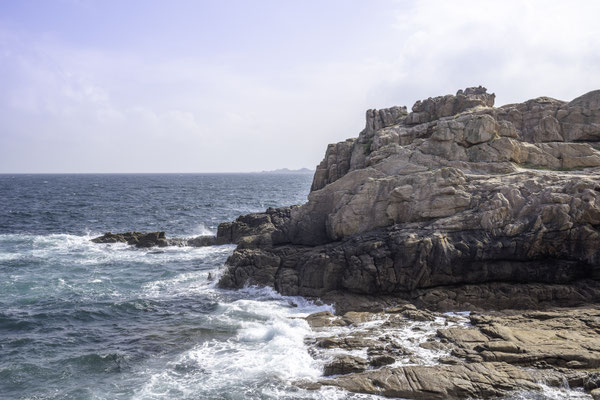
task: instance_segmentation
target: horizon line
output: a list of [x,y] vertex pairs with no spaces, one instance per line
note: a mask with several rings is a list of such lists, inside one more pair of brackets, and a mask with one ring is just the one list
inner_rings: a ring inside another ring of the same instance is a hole
[[271,173],[275,174],[296,173],[302,173],[315,172],[315,169],[308,169],[304,172],[299,172],[299,170],[287,170],[290,172],[284,172],[282,173],[277,170],[251,171],[229,171],[207,172],[0,172],[0,175],[157,175],[161,175],[204,174],[262,174]]

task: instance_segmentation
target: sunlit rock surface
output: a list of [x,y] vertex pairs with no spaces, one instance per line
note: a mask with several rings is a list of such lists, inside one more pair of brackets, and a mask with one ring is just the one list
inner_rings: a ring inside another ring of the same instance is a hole
[[[449,288],[458,292],[446,296],[450,302],[459,295],[461,285],[479,285],[480,298],[488,298],[495,307],[493,292],[505,283],[525,285],[514,307],[525,308],[556,295],[560,302],[600,299],[597,281],[600,274],[600,91],[593,91],[569,102],[543,97],[516,104],[493,108],[495,96],[480,86],[417,102],[410,113],[403,107],[368,111],[365,129],[357,137],[328,147],[326,155],[316,171],[307,204],[245,216],[221,227],[217,241],[240,243],[220,282],[223,287],[241,287],[248,284],[269,285],[288,295],[323,296],[335,292],[381,296],[385,295],[426,298],[422,290]],[[573,289],[559,289],[551,286],[533,287],[529,285],[567,285]],[[480,301],[473,297],[468,303],[477,306]],[[502,306],[511,306],[504,298]]]

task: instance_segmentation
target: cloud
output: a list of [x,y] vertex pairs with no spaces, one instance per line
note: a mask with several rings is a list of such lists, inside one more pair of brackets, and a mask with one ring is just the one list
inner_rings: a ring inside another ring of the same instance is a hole
[[467,85],[482,84],[497,92],[499,103],[515,102],[542,95],[549,95],[569,99],[600,86],[600,76],[594,72],[599,67],[598,56],[600,49],[600,27],[595,20],[600,11],[600,3],[591,1],[572,3],[557,1],[505,1],[501,2],[485,1],[442,1],[417,1],[408,9],[402,9],[397,12],[395,28],[403,40],[395,51],[397,69],[394,89],[405,87],[413,94],[416,89],[429,95],[450,92]]
[[[363,126],[365,109],[414,104],[417,99],[454,92],[460,88],[482,84],[497,93],[497,104],[520,101],[543,94],[567,100],[600,86],[600,25],[595,23],[600,3],[590,2],[567,3],[555,1],[503,2],[439,1],[375,1],[372,15],[347,15],[355,5],[351,3],[343,14],[325,10],[349,21],[321,21],[318,29],[324,40],[315,40],[314,34],[302,36],[314,21],[293,24],[297,31],[269,32],[269,27],[253,27],[269,33],[256,36],[273,43],[256,43],[257,48],[236,48],[234,39],[214,37],[210,48],[194,47],[195,32],[192,39],[163,32],[154,49],[145,42],[140,48],[70,40],[55,32],[38,32],[31,29],[0,28],[0,126],[0,171],[49,172],[144,172],[243,171],[316,165],[322,157],[326,144],[357,135]],[[95,10],[103,3],[85,3]],[[180,40],[183,50],[169,44]],[[354,17],[362,23],[348,23]]]

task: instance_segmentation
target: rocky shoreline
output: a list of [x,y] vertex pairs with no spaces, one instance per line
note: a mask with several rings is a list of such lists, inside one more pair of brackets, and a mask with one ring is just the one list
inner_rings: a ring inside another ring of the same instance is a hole
[[317,382],[303,383],[304,387],[317,388],[323,385],[337,386],[353,392],[413,399],[481,398],[504,397],[519,391],[543,391],[545,386],[583,388],[597,397],[600,391],[600,307],[590,307],[521,312],[513,311],[486,313],[437,313],[417,308],[409,303],[377,312],[350,312],[336,316],[326,312],[310,315],[307,320],[316,335],[306,340],[313,357],[326,360],[324,377]]
[[229,290],[251,285],[272,287],[283,295],[308,297],[335,305],[336,314],[320,313],[306,318],[315,335],[306,339],[312,356],[325,362],[324,377],[316,382],[297,382],[300,387],[336,386],[352,392],[413,399],[505,398],[515,392],[544,392],[548,387],[579,388],[582,398],[600,398],[600,91],[594,91],[567,102],[544,97],[494,108],[495,95],[478,86],[417,102],[409,113],[405,106],[367,111],[365,128],[358,137],[328,146],[325,157],[316,170],[307,203],[241,216],[237,220],[219,225],[216,237],[168,240],[162,232],[109,234],[93,240],[99,243],[123,242],[138,246],[237,244],[236,250],[227,261],[218,285]]
[[[216,242],[238,244],[218,284],[224,288],[238,288],[248,285],[271,286],[284,295],[312,297],[336,304],[336,315],[318,314],[307,319],[316,335],[306,341],[314,357],[327,360],[321,381],[297,383],[304,387],[337,386],[353,392],[414,399],[484,398],[505,397],[516,391],[542,391],[549,386],[579,388],[600,399],[600,312],[598,306],[600,298],[600,91],[591,92],[569,102],[543,97],[516,104],[493,108],[495,95],[479,87],[417,102],[409,113],[405,107],[367,111],[366,127],[357,137],[330,146],[315,174],[307,204],[247,215],[219,226]],[[413,330],[430,329],[425,340],[406,346]],[[470,315],[441,314],[454,311]]]
[[600,272],[600,91],[590,92],[568,103],[544,97],[497,108],[493,107],[494,95],[479,87],[417,102],[409,114],[404,107],[368,111],[366,127],[358,137],[328,147],[325,157],[317,169],[307,204],[240,216],[236,221],[219,225],[216,243],[237,243],[238,247],[230,259],[220,283],[222,287],[236,288],[251,284],[272,286],[282,294],[321,297],[337,292],[361,295],[406,297],[422,291],[467,285],[490,286],[517,285],[552,285],[585,286],[584,294],[576,290],[571,294],[574,301],[597,299],[597,283]]

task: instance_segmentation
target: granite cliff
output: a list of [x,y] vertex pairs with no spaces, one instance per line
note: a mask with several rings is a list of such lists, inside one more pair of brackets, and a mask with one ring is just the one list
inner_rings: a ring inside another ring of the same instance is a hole
[[494,96],[481,86],[417,102],[409,113],[405,106],[366,111],[366,126],[358,137],[328,146],[325,157],[316,169],[308,203],[244,216],[219,226],[217,243],[238,243],[219,282],[222,287],[237,288],[247,285],[268,285],[284,294],[343,299],[360,295],[379,300],[403,298],[435,309],[512,308],[533,308],[545,303],[568,304],[591,302],[600,298],[600,108],[600,91],[593,91],[568,102],[545,97],[494,108]]

